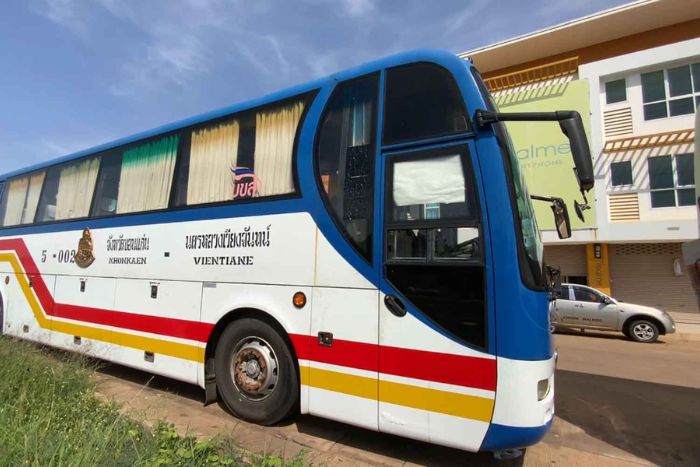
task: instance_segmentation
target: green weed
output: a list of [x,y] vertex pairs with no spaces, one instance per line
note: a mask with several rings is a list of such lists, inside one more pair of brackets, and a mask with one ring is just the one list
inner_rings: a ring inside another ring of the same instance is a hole
[[0,465],[61,466],[215,466],[250,465],[270,467],[303,465],[303,458],[298,458],[289,463],[276,456],[242,455],[231,440],[199,440],[190,436],[179,436],[172,425],[158,422],[152,430],[119,413],[118,406],[97,401],[89,375],[95,370],[95,363],[79,356],[37,347],[31,344],[3,336],[0,339]]

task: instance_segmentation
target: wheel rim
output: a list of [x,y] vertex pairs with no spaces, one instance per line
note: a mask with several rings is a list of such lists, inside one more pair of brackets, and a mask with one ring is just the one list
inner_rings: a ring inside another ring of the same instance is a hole
[[277,386],[278,374],[278,361],[273,349],[265,340],[255,336],[250,336],[241,340],[236,347],[231,362],[231,376],[235,387],[242,396],[249,400],[258,401],[263,400],[270,396]]
[[638,323],[633,328],[633,334],[640,340],[649,340],[653,338],[655,333],[653,328],[649,324],[645,323]]

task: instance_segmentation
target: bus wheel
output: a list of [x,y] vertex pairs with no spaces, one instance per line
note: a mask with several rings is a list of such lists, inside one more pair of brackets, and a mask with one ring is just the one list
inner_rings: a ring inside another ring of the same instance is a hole
[[223,402],[238,418],[265,425],[272,425],[283,419],[296,407],[299,397],[299,384],[294,359],[287,344],[275,329],[266,323],[256,319],[245,318],[233,322],[225,329],[217,344],[215,359],[215,371],[217,388]]

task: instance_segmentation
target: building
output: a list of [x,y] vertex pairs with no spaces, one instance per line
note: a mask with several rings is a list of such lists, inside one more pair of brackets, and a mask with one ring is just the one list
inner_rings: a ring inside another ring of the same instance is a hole
[[[471,58],[481,72],[502,111],[576,109],[582,114],[590,140],[596,179],[594,199],[583,223],[572,214],[573,236],[567,240],[557,239],[548,205],[536,206],[538,222],[543,232],[546,262],[560,267],[565,281],[589,284],[621,300],[650,305],[670,311],[699,311],[683,262],[681,244],[698,237],[694,168],[694,115],[700,103],[700,9],[696,0],[642,0],[540,31],[460,54]],[[572,163],[569,148],[555,125],[544,128],[542,123],[508,124],[531,193],[547,195],[561,193],[571,208],[575,199],[581,201],[571,174]]]

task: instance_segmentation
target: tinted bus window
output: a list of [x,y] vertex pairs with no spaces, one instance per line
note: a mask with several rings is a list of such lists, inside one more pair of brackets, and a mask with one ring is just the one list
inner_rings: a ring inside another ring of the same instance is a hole
[[103,156],[94,200],[91,215],[94,216],[103,216],[112,215],[116,213],[117,200],[119,191],[120,177],[121,173],[122,155],[119,153],[112,154]]
[[468,130],[468,119],[463,99],[455,81],[449,71],[436,65],[427,63],[412,64],[387,70],[383,138],[383,144],[388,145],[423,138],[450,135]]
[[375,153],[375,120],[378,85],[378,76],[373,76],[338,85],[329,101],[325,115],[320,126],[316,152],[317,174],[327,206],[332,210],[338,223],[356,248],[367,260],[371,260],[371,254],[373,190],[373,176]]
[[2,197],[2,201],[0,204],[0,218],[2,221],[2,226],[9,226],[32,223],[34,218],[46,173],[45,170],[31,175],[16,178],[8,181]]
[[91,202],[100,164],[100,156],[49,169],[46,185],[42,195],[37,216],[38,222],[80,218],[88,216]]

